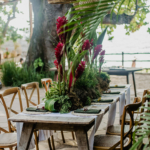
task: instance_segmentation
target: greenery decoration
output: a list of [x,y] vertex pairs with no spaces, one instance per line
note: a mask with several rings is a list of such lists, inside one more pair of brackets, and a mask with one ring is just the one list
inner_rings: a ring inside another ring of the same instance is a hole
[[[131,148],[129,149],[132,150],[138,149],[140,148],[144,150],[146,150],[150,148],[149,142],[150,140],[149,138],[150,134],[150,129],[149,131],[150,127],[149,119],[150,115],[150,106],[149,108],[150,102],[149,102],[146,104],[147,103],[143,104],[144,105],[140,108],[143,109],[147,110],[148,111],[144,111],[140,117],[139,125],[136,125],[135,128],[133,135],[133,144]],[[146,97],[147,101],[149,98],[147,99]]]
[[16,86],[20,87],[21,85],[22,84],[37,81],[35,82],[39,82],[39,86],[42,87],[41,80],[41,79],[46,77],[50,77],[52,78],[51,74],[49,73],[43,72],[39,72],[37,73],[33,66],[27,67],[27,65],[23,65],[22,68],[18,67],[17,66],[15,62],[5,62],[2,66],[2,75],[1,79],[3,84],[6,86]]

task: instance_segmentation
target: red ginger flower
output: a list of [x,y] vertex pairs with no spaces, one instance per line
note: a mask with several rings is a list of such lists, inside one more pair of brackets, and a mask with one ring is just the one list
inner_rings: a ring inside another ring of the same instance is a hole
[[98,55],[101,51],[102,49],[102,45],[97,45],[94,50],[94,55],[92,61],[94,61],[94,60]]
[[56,60],[54,60],[54,63],[58,71],[59,66],[60,68],[60,74],[63,75],[62,65],[58,64],[58,61]]
[[62,57],[63,52],[62,54],[63,44],[59,42],[56,47],[55,50],[55,55],[58,62],[59,65]]
[[90,46],[90,44],[89,40],[85,40],[82,47],[82,50],[89,50]]
[[75,81],[81,76],[85,68],[85,61],[81,61],[81,62],[78,66],[78,67],[75,72],[75,79],[76,77]]
[[66,27],[61,27],[66,24],[67,24],[68,21],[65,16],[62,17],[58,17],[56,25],[57,25],[57,33],[59,37],[59,40],[63,43],[67,42],[66,41],[66,33],[60,33],[68,29],[67,25]]

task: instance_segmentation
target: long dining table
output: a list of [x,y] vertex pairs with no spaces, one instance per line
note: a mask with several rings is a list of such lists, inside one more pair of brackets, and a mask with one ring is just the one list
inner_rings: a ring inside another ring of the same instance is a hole
[[[94,139],[94,135],[98,129],[102,121],[103,117],[107,112],[108,114],[108,118],[107,127],[108,127],[114,124],[116,112],[116,106],[117,102],[119,102],[119,113],[121,117],[123,111],[124,105],[130,103],[130,99],[128,100],[130,92],[130,85],[125,85],[125,88],[120,89],[118,88],[114,88],[110,90],[115,91],[120,91],[120,93],[118,94],[102,94],[101,98],[106,99],[113,99],[113,103],[91,103],[91,105],[86,107],[90,109],[96,107],[101,109],[101,110],[100,114],[96,115],[89,115],[75,114],[72,112],[66,114],[54,113],[32,115],[24,113],[24,112],[18,114],[10,118],[9,119],[9,120],[17,123],[18,124],[17,126],[22,124],[22,130],[17,130],[17,135],[20,131],[20,136],[18,141],[19,141],[17,146],[18,150],[28,150],[29,148],[33,133],[34,129],[43,130],[55,130],[70,131],[74,131],[75,133],[78,146],[78,150],[92,150],[93,148]],[[88,139],[88,134],[87,134],[90,129],[92,129],[92,131],[89,137]],[[39,105],[44,105],[44,102]]]

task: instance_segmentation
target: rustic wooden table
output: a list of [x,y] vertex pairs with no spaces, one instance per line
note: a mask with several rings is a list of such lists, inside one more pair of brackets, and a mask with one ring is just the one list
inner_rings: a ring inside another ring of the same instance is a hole
[[33,132],[34,129],[53,130],[73,131],[74,131],[76,136],[76,137],[78,145],[78,149],[81,150],[89,150],[89,146],[87,133],[90,128],[94,125],[95,120],[94,118],[80,117],[73,118],[71,117],[59,117],[41,116],[32,116],[20,115],[16,115],[8,119],[14,122],[24,122],[20,140],[18,147],[18,150],[28,150],[30,142]]

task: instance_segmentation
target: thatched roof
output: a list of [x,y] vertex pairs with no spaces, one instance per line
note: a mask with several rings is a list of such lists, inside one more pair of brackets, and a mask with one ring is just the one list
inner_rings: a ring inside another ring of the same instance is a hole
[[7,5],[7,4],[19,1],[21,0],[0,0],[0,5]]

